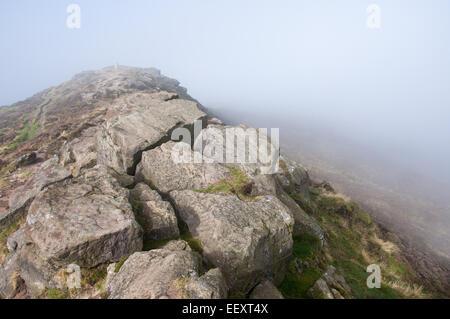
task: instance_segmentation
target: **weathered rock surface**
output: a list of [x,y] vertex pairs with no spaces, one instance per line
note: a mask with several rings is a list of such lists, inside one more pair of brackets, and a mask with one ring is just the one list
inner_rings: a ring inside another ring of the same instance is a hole
[[97,166],[84,172],[80,177],[66,182],[62,184],[52,185],[37,196],[30,207],[27,219],[27,231],[42,254],[56,263],[65,264],[76,261],[81,267],[91,267],[107,261],[116,260],[129,253],[142,248],[141,230],[135,221],[128,199],[128,190],[122,188],[104,166]]
[[301,165],[286,158],[282,157],[281,159],[282,163],[282,171],[275,175],[283,187],[292,187],[301,194],[304,199],[308,200],[310,196],[309,195],[309,188],[311,185],[311,181],[308,173],[306,169]]
[[313,286],[308,292],[311,297],[318,299],[345,299],[352,298],[351,289],[345,280],[343,276],[337,273],[335,267],[331,265],[329,265],[324,273],[321,278],[319,278]]
[[59,164],[57,157],[54,157],[41,164],[40,169],[22,186],[17,189],[9,198],[9,209],[5,214],[0,217],[0,228],[5,227],[21,217],[26,215],[28,206],[37,194],[44,188],[52,184],[70,177],[72,173]]
[[221,180],[230,176],[228,168],[222,164],[216,163],[194,163],[193,160],[195,155],[194,152],[190,153],[192,162],[178,163],[173,160],[171,155],[173,150],[177,145],[182,146],[187,145],[183,143],[176,143],[172,141],[161,145],[161,146],[143,153],[141,162],[138,166],[136,175],[138,180],[143,180],[152,185],[161,192],[166,193],[172,190],[197,189],[203,189]]
[[188,296],[192,299],[225,299],[228,295],[226,282],[224,277],[222,273],[219,268],[215,268],[210,270],[201,276],[192,278],[185,286],[184,289]]
[[324,238],[324,233],[322,229],[319,224],[306,213],[286,192],[279,187],[277,191],[277,196],[280,200],[284,204],[288,207],[295,220],[294,229],[294,236],[300,236],[306,234],[313,236],[320,240],[323,245]]
[[[295,235],[309,234],[323,241],[324,235],[320,226],[308,215],[301,208],[289,195],[284,192],[283,187],[292,187],[302,195],[305,199],[309,199],[309,188],[310,182],[308,173],[301,165],[284,158],[280,156],[280,162],[277,156],[278,146],[263,132],[251,131],[252,128],[243,125],[236,127],[221,125],[209,125],[196,140],[195,147],[206,157],[215,159],[219,163],[227,161],[226,153],[231,153],[233,161],[232,165],[237,167],[246,173],[250,178],[252,182],[252,195],[273,195],[278,197],[290,210],[295,220],[294,231]],[[267,145],[268,150],[265,156],[261,156],[259,146]],[[235,139],[227,144],[227,139],[231,137],[227,135],[231,129]],[[284,164],[277,167],[269,165],[268,163],[275,164],[280,163]],[[221,165],[217,163],[208,165]],[[255,142],[250,143],[251,139]],[[254,162],[250,161],[253,157]],[[273,170],[269,169],[271,166]],[[168,174],[164,172],[161,174]]]
[[226,292],[224,283],[218,270],[211,271],[200,277],[198,275],[200,268],[200,260],[194,253],[184,250],[176,250],[156,249],[146,252],[141,252],[135,253],[128,258],[117,273],[109,273],[107,281],[106,289],[109,293],[109,299],[164,299],[168,298],[173,299],[196,298],[221,298],[226,297]]
[[265,281],[257,285],[253,290],[250,295],[250,299],[285,299],[282,295],[272,282],[265,280]]
[[187,242],[183,240],[171,240],[163,246],[162,245],[161,249],[170,250],[181,250],[192,251],[192,250]]
[[97,145],[97,135],[99,131],[98,127],[94,126],[86,129],[82,132],[80,137],[76,138],[69,142],[66,142],[61,148],[59,154],[60,164],[67,167],[71,169],[74,175],[78,175],[81,169],[85,168],[89,168],[95,166],[97,162],[97,153],[96,149]]
[[187,224],[192,235],[201,241],[203,248],[203,257],[209,262],[222,270],[229,286],[233,293],[246,293],[265,277],[279,283],[283,278],[285,269],[292,252],[292,228],[294,222],[288,210],[275,196],[264,196],[253,202],[245,202],[234,196],[227,196],[212,194],[206,194],[188,190],[182,191],[171,191],[170,195],[181,218]]
[[[98,136],[97,145],[98,155],[97,162],[110,167],[122,174],[133,174],[142,152],[169,140],[172,132],[175,128],[180,127],[193,125],[196,120],[203,120],[206,114],[200,110],[195,102],[181,99],[161,100],[149,98],[147,94],[141,94],[135,99],[144,99],[144,101],[135,101],[136,105],[141,104],[144,106],[134,108],[132,113],[119,115],[106,121],[102,128],[101,132]],[[146,100],[148,104],[144,103]]]
[[136,216],[138,221],[144,229],[144,234],[148,239],[155,240],[162,240],[179,237],[180,233],[178,227],[178,222],[172,205],[168,202],[163,200],[159,194],[148,186],[139,182],[131,192],[131,197],[135,211]]
[[226,163],[238,167],[252,178],[257,175],[266,174],[273,174],[277,171],[276,166],[278,161],[279,147],[264,131],[260,131],[254,128],[243,125],[237,126],[220,125],[212,124],[201,131],[194,144],[194,150],[203,154],[204,157],[211,159],[219,163]]
[[142,249],[142,229],[136,222],[128,200],[129,191],[121,187],[119,183],[110,173],[109,169],[104,166],[97,166],[86,170],[79,177],[50,185],[37,195],[30,207],[25,225],[7,241],[11,252],[9,257],[0,273],[0,277],[10,277],[11,272],[16,272],[25,282],[31,291],[35,293],[45,287],[55,287],[59,284],[55,278],[58,271],[69,264],[74,263],[82,267],[93,267],[102,263],[115,261],[134,252]]

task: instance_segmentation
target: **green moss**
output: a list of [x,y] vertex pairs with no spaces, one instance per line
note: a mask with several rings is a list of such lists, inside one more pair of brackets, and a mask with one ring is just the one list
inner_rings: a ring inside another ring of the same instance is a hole
[[292,261],[282,283],[279,287],[280,292],[282,293],[285,298],[300,299],[305,298],[309,298],[308,291],[320,277],[321,275],[320,271],[314,267],[303,270],[302,274],[298,274],[295,264]]
[[45,293],[46,298],[51,299],[67,299],[68,295],[68,294],[67,290],[64,289],[52,288]]
[[189,230],[188,226],[183,222],[179,222],[180,236],[181,239],[187,242],[193,251],[196,252],[201,255],[203,252],[203,248],[202,244],[200,240],[193,237]]
[[293,255],[300,261],[307,261],[310,265],[310,267],[305,269],[299,274],[294,260],[289,265],[285,278],[279,288],[285,298],[309,298],[307,292],[321,276],[321,272],[315,267],[313,258],[319,253],[320,247],[320,241],[316,237],[304,234],[304,235],[295,237],[293,245]]
[[301,235],[303,236],[298,236],[294,237],[293,250],[294,256],[301,260],[305,260],[309,258],[315,253],[317,252],[320,246],[320,240],[313,236],[306,234]]
[[128,258],[128,256],[121,258],[117,263],[114,270],[115,273],[118,273],[125,262]]

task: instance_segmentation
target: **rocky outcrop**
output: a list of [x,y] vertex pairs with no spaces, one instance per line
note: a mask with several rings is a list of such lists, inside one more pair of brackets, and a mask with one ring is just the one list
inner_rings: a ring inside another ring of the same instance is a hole
[[[231,153],[233,161],[232,165],[244,171],[252,181],[252,195],[273,195],[278,197],[290,210],[295,220],[294,235],[308,234],[314,236],[323,242],[324,234],[320,226],[285,192],[283,188],[289,188],[300,193],[308,201],[310,181],[308,173],[304,167],[283,157],[273,157],[274,152],[278,151],[278,146],[263,132],[259,132],[247,126],[243,125],[236,127],[221,125],[209,125],[197,139],[194,147],[203,152],[204,156],[218,161],[227,162],[226,154]],[[259,146],[267,145],[268,151],[266,155],[261,157]],[[229,137],[227,130],[231,130],[234,135],[233,140],[226,142]],[[218,162],[204,165],[219,166]],[[251,161],[252,157],[258,156],[256,161]],[[268,168],[272,167],[268,163],[272,164],[273,171]],[[161,174],[167,174],[164,170]],[[251,138],[254,142],[250,143]]]
[[131,192],[131,198],[134,208],[137,220],[143,228],[145,238],[152,240],[164,240],[179,237],[180,233],[178,227],[178,222],[172,205],[168,201],[163,201],[160,195],[155,191],[150,189],[150,187],[142,183],[138,183]]
[[318,279],[313,286],[308,292],[310,296],[316,299],[345,299],[352,298],[351,293],[351,289],[345,280],[343,276],[337,273],[335,267],[331,265],[329,265],[324,273],[321,278]]
[[25,225],[9,239],[10,256],[0,272],[5,278],[12,272],[16,272],[21,277],[32,292],[36,293],[45,287],[49,288],[61,285],[55,277],[62,268],[72,263],[88,268],[107,262],[115,261],[134,252],[142,249],[142,230],[136,222],[130,205],[128,201],[129,193],[127,189],[121,187],[118,181],[110,174],[109,169],[104,166],[97,166],[87,170],[79,177],[51,185],[38,194],[29,209]]
[[311,186],[311,182],[307,170],[303,166],[299,164],[282,157],[280,160],[280,165],[281,171],[276,176],[281,185],[285,188],[291,188],[300,193],[305,200],[309,200],[309,187]]
[[177,99],[163,100],[154,98],[154,96],[142,93],[134,98],[139,100],[134,102],[137,106],[133,108],[132,113],[119,115],[110,119],[103,125],[101,133],[98,135],[97,146],[98,155],[97,162],[110,167],[119,173],[124,174],[134,174],[135,169],[140,159],[142,152],[155,147],[170,140],[172,131],[178,127],[191,127],[196,120],[203,120],[206,114],[200,110],[195,102],[188,100]]
[[265,280],[265,281],[257,285],[253,290],[250,295],[250,299],[285,299],[282,295],[272,282]]
[[283,279],[285,269],[292,252],[292,234],[293,220],[288,210],[275,196],[265,196],[256,201],[246,202],[233,195],[229,196],[201,193],[189,190],[169,192],[181,219],[187,224],[192,235],[201,241],[203,252],[203,257],[209,262],[222,270],[232,293],[246,293],[264,278],[269,278],[278,283]]
[[[96,105],[86,117],[80,115],[83,123],[67,124],[58,131],[59,143],[64,143],[55,157],[43,163],[32,178],[9,198],[10,216],[16,218],[27,215],[26,221],[7,241],[9,256],[0,269],[0,298],[9,298],[23,294],[33,297],[50,288],[66,288],[64,270],[71,263],[86,269],[109,263],[106,287],[110,298],[224,298],[230,296],[249,296],[253,298],[283,298],[275,286],[279,284],[292,257],[293,235],[311,234],[323,240],[323,232],[317,224],[289,195],[285,189],[293,189],[308,200],[309,178],[307,172],[299,165],[284,159],[285,167],[276,168],[278,146],[264,133],[245,126],[234,127],[225,125],[218,119],[208,118],[201,108],[176,81],[164,77],[156,70],[119,67],[98,72],[85,72],[51,94],[50,100],[75,88],[78,110],[88,105]],[[184,143],[171,142],[171,135],[178,128],[186,128],[192,132],[195,121],[201,122],[201,134]],[[334,275],[329,278],[324,274],[323,279],[332,294],[334,290],[347,297],[339,288],[345,286]],[[153,241],[174,239],[158,249],[142,252],[144,238]],[[173,158],[181,149],[190,160],[180,163]],[[180,239],[179,223],[189,229],[182,235],[192,246]],[[227,130],[234,131],[233,141],[227,144]],[[270,150],[267,155],[260,152],[267,141]],[[54,143],[54,151],[62,144]],[[225,156],[232,150],[231,160]]]
[[111,271],[113,267],[111,267],[108,275],[106,287],[110,299],[166,299],[209,298],[226,298],[226,287],[219,269],[211,270],[202,276],[199,276],[200,266],[200,260],[194,253],[184,250],[155,249],[148,252],[139,252],[132,255],[126,260],[120,268],[117,273]]

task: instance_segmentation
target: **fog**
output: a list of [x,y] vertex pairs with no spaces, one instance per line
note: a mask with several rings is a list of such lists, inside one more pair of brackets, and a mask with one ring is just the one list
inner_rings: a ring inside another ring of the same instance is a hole
[[450,145],[450,2],[446,0],[376,0],[381,12],[379,29],[369,28],[366,22],[371,14],[366,11],[372,1],[352,0],[330,1],[244,1],[130,1],[121,3],[109,1],[76,1],[81,9],[81,29],[69,29],[66,24],[68,1],[41,1],[1,2],[0,7],[0,106],[16,102],[52,85],[56,85],[83,70],[95,69],[114,64],[159,68],[164,74],[179,80],[189,93],[209,109],[235,122],[241,121],[260,127],[280,127],[281,140],[295,148],[296,141],[315,156],[326,158],[348,164],[340,168],[350,170],[354,167],[367,165],[376,168],[375,182],[421,196],[445,207],[450,207]]

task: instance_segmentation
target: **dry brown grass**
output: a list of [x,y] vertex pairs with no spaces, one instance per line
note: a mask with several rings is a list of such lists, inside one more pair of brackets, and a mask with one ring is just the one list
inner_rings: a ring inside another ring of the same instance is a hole
[[424,292],[422,286],[416,284],[412,284],[398,280],[394,281],[388,281],[387,284],[389,286],[397,291],[407,298],[423,299],[430,298],[431,296]]

